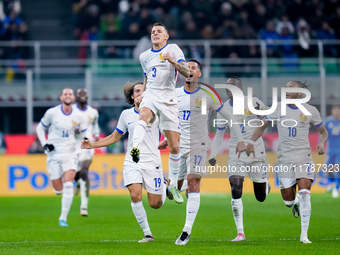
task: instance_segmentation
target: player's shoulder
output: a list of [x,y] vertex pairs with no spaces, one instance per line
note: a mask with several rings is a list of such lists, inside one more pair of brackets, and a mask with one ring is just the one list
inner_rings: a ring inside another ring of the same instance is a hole
[[46,113],[51,114],[59,113],[60,112],[61,114],[62,110],[62,106],[60,103],[59,105],[49,108],[46,112]]
[[184,86],[180,87],[179,87],[175,89],[175,92],[177,96],[185,94],[184,93]]
[[140,54],[139,58],[140,60],[144,58],[146,57],[144,56],[146,56],[151,52],[151,48],[150,48],[146,50]]
[[98,115],[98,110],[97,109],[93,107],[88,105],[89,106],[87,106],[89,111],[94,114]]
[[310,111],[311,114],[319,113],[318,109],[314,106],[311,105],[307,103],[304,103],[303,106],[309,111]]

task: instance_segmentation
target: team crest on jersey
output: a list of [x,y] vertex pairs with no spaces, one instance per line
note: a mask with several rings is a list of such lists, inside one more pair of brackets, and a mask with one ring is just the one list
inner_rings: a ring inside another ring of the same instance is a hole
[[245,115],[249,116],[250,114],[251,116],[251,111],[246,109],[244,111]]
[[306,121],[307,121],[307,116],[305,116],[302,114],[301,113],[300,118],[303,122]]
[[161,52],[160,54],[160,58],[162,63],[166,62],[165,61],[163,56]]
[[197,97],[195,101],[195,103],[197,108],[201,108],[202,102],[201,97]]
[[92,119],[89,115],[88,118],[88,119],[92,124],[93,121],[93,117]]
[[77,125],[77,122],[73,120],[72,121],[72,125],[75,126]]

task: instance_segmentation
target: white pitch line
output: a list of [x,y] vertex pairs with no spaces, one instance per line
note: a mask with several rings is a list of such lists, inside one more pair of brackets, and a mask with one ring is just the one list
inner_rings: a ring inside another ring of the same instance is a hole
[[98,240],[100,241],[94,240],[90,240],[82,241],[84,240],[62,241],[48,241],[50,240],[44,241],[30,241],[26,240],[24,241],[14,242],[8,241],[10,242],[0,242],[0,245],[7,245],[12,244],[10,245],[17,244],[29,244],[33,243],[40,244],[51,244],[70,243],[89,243],[93,242],[106,243],[117,243],[132,242],[136,242],[139,240]]

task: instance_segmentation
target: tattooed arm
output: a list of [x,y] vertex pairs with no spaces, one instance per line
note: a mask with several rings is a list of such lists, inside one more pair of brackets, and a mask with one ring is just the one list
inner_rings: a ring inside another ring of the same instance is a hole
[[168,52],[163,55],[163,57],[164,59],[169,61],[177,70],[180,74],[187,78],[188,78],[190,74],[188,64],[184,61],[179,62],[179,63],[174,60],[171,56],[169,52]]

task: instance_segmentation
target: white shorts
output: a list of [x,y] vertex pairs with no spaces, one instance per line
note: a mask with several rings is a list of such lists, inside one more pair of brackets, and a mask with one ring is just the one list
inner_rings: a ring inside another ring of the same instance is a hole
[[47,169],[50,175],[50,180],[55,180],[61,178],[66,171],[71,170],[77,170],[78,162],[78,157],[77,153],[74,153],[70,154],[56,154],[52,155],[48,154],[47,159]]
[[230,157],[229,156],[227,165],[228,173],[228,179],[232,176],[240,176],[245,177],[246,173],[247,173],[249,178],[255,183],[263,183],[267,181],[268,177],[267,164],[268,166],[267,157],[252,158],[252,154],[250,157],[247,157],[245,153],[242,153],[240,157],[240,158]]
[[180,180],[184,179],[187,174],[196,174],[202,176],[204,173],[204,175],[208,174],[206,166],[207,158],[207,150],[205,145],[196,145],[198,146],[194,146],[193,145],[194,149],[184,148],[180,148],[180,169],[178,177],[179,181]]
[[296,180],[302,178],[314,180],[315,172],[313,168],[314,167],[314,163],[309,150],[304,150],[300,151],[293,151],[294,155],[294,161],[290,158],[282,156],[278,157],[277,171],[278,175],[279,185],[280,189],[285,189],[291,187],[296,184]]
[[164,184],[163,180],[164,180],[163,172],[162,168],[150,170],[140,169],[136,167],[128,166],[124,165],[123,168],[123,172],[124,186],[126,187],[132,184],[137,183],[141,183],[147,192],[153,194],[162,195],[163,186]]
[[160,122],[160,128],[161,130],[165,130],[174,131],[180,133],[179,113],[177,104],[171,104],[163,103],[159,102],[152,98],[147,97],[144,96],[140,105],[140,109],[144,107],[146,107],[150,109],[154,114],[159,116]]
[[79,171],[81,169],[81,165],[83,161],[88,161],[86,160],[92,161],[92,160],[94,153],[94,149],[83,149],[79,152],[78,157],[78,165],[77,170]]

